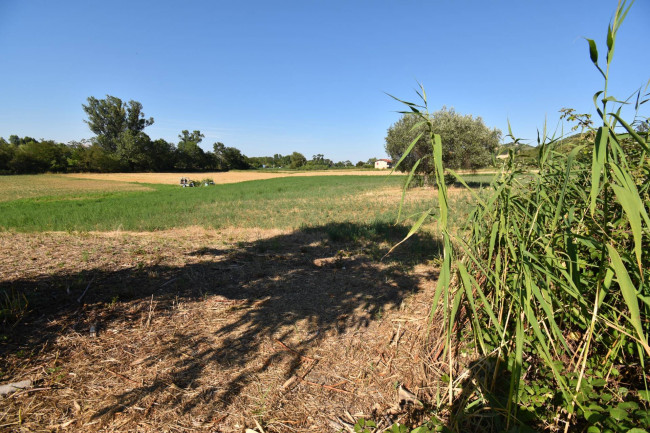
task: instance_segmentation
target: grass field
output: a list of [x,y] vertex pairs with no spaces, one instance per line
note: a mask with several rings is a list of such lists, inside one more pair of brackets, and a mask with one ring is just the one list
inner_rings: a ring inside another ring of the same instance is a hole
[[[115,231],[149,231],[191,226],[210,228],[236,227],[240,228],[291,229],[331,222],[353,221],[357,223],[392,222],[396,218],[403,180],[402,176],[295,176],[217,185],[199,188],[181,188],[177,185],[128,183],[115,180],[88,180],[56,175],[0,177],[0,229],[19,231]],[[408,195],[403,212],[406,216],[422,211],[435,194],[431,189],[414,190]],[[475,178],[484,182],[485,174]],[[461,201],[466,196],[459,194]],[[164,175],[160,180],[167,181]]]

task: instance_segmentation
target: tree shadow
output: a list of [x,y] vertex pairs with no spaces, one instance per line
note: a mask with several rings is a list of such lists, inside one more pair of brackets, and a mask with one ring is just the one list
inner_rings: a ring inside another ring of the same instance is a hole
[[[205,417],[225,412],[241,395],[243,389],[253,383],[272,365],[283,364],[283,378],[289,379],[304,365],[315,361],[308,353],[326,337],[365,327],[385,311],[400,306],[407,296],[418,290],[418,280],[412,273],[415,266],[439,257],[441,250],[440,242],[424,232],[419,234],[384,259],[387,250],[406,235],[409,228],[380,223],[372,224],[332,223],[250,242],[239,242],[233,249],[209,245],[187,251],[171,252],[192,259],[182,265],[154,264],[142,265],[137,263],[126,269],[89,268],[74,273],[64,272],[32,278],[0,281],[0,290],[12,290],[27,296],[30,311],[16,326],[0,329],[7,339],[0,344],[0,360],[26,347],[47,346],[66,333],[87,333],[89,323],[98,322],[100,335],[117,323],[149,323],[154,300],[158,316],[166,314],[172,322],[184,319],[175,312],[181,302],[204,301],[207,316],[212,305],[218,311],[219,324],[209,329],[198,322],[201,316],[190,316],[194,322],[176,326],[171,334],[160,338],[150,356],[138,361],[140,368],[156,370],[155,376],[119,393],[96,409],[92,418],[106,419],[130,407],[165,403],[184,415],[201,406]],[[209,383],[203,377],[215,371],[224,371],[224,378]],[[139,308],[106,308],[117,303],[122,306],[138,304]],[[167,362],[165,369],[158,369],[162,358]],[[76,303],[84,291],[83,306]],[[428,277],[434,279],[438,276],[432,271]],[[212,413],[205,414],[206,406]]]

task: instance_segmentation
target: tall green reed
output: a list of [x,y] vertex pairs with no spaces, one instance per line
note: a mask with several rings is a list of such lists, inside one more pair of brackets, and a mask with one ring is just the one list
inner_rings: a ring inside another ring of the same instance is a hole
[[[638,415],[638,403],[648,397],[646,371],[650,350],[648,339],[650,332],[650,217],[650,168],[648,135],[640,133],[622,118],[622,110],[631,101],[621,101],[608,94],[609,74],[618,32],[631,7],[622,1],[607,29],[605,68],[600,66],[596,42],[588,38],[590,58],[604,79],[603,89],[592,97],[602,124],[595,132],[593,143],[577,145],[569,153],[557,149],[561,137],[548,137],[545,129],[538,140],[538,173],[528,173],[523,181],[514,151],[491,184],[491,194],[487,200],[475,195],[477,205],[471,215],[467,233],[457,237],[448,230],[448,201],[440,138],[431,127],[424,88],[418,94],[423,103],[417,104],[400,100],[428,126],[438,190],[438,226],[443,239],[444,255],[432,311],[444,323],[446,371],[449,377],[447,393],[450,408],[463,385],[456,378],[460,365],[456,358],[454,323],[470,322],[469,335],[480,359],[493,359],[491,374],[483,378],[482,391],[475,394],[481,408],[504,414],[504,430],[535,424],[553,430],[577,425],[601,428],[622,420],[621,409],[632,426],[644,415],[650,429],[647,413]],[[618,401],[635,400],[629,410],[605,406],[593,387],[608,386]],[[496,393],[501,378],[510,377],[505,401],[484,396]],[[629,369],[626,389],[612,379],[620,368]],[[434,209],[427,210],[418,218],[407,238],[415,233]],[[635,118],[648,95],[639,90],[636,95]],[[397,166],[413,147],[419,136],[407,149]],[[467,403],[458,413],[466,413],[472,404]],[[545,401],[530,399],[544,393]],[[452,419],[449,425],[457,430],[460,426]],[[509,135],[519,143],[509,128]]]

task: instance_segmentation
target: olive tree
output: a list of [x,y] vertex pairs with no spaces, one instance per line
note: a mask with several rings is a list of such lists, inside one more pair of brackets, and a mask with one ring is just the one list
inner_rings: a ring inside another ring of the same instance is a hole
[[[468,169],[473,170],[487,166],[491,161],[491,156],[497,147],[501,138],[501,131],[495,128],[490,128],[485,125],[481,117],[475,117],[458,113],[452,108],[445,108],[430,114],[432,131],[441,136],[443,148],[443,161],[445,166],[454,169]],[[422,124],[417,116],[410,114],[404,114],[399,120],[389,127],[385,141],[385,149],[388,155],[395,161],[399,160],[409,145],[422,133],[413,149],[397,169],[404,171],[410,171],[418,159],[423,158],[417,170],[418,173],[426,176],[434,171],[433,161],[430,157],[432,146]]]

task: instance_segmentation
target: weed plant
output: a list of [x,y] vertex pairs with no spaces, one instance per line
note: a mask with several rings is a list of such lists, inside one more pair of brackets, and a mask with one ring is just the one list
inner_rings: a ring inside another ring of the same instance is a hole
[[[10,290],[4,290],[0,291],[0,327],[6,327],[11,328],[20,320],[27,311],[28,303],[27,299],[24,294],[22,294],[12,289]],[[4,340],[5,336],[0,333],[0,341]]]
[[[543,134],[538,147],[538,173],[529,173],[524,182],[512,149],[503,170],[493,179],[489,197],[475,196],[477,205],[470,217],[469,231],[458,237],[448,227],[449,200],[441,160],[442,143],[429,124],[438,189],[438,224],[443,238],[444,256],[432,312],[444,322],[446,375],[442,378],[448,385],[438,404],[446,407],[445,428],[454,431],[525,431],[650,432],[650,411],[648,385],[650,286],[650,165],[648,136],[637,132],[621,115],[623,103],[608,94],[609,70],[615,48],[617,33],[630,8],[624,2],[619,4],[607,31],[606,67],[601,67],[596,43],[588,39],[590,58],[604,79],[604,88],[592,97],[603,125],[594,130],[591,146],[576,146],[569,153],[558,151],[559,140]],[[428,123],[426,95],[423,88],[419,94],[424,103],[401,102]],[[647,97],[647,88],[636,92],[634,121]],[[431,213],[432,209],[423,213],[408,235],[414,233]],[[473,362],[461,364],[458,354],[469,350]],[[468,329],[456,329],[455,324],[468,323]],[[433,425],[420,427],[419,431],[433,431]]]

